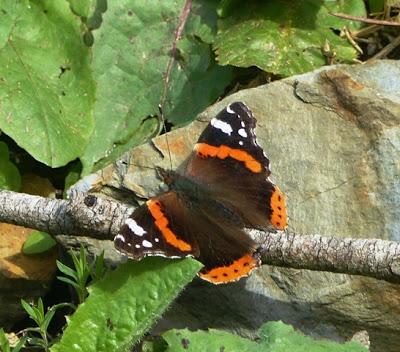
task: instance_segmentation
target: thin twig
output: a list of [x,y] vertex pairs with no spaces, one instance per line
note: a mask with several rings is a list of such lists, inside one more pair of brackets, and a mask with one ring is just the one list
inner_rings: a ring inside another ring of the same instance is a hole
[[398,22],[393,21],[381,20],[367,18],[356,16],[354,16],[342,13],[329,13],[332,15],[336,17],[337,17],[350,20],[357,21],[365,23],[381,25],[394,26],[400,26],[400,23]]
[[[177,43],[181,38],[183,34],[184,28],[191,10],[192,6],[192,0],[187,0],[182,11],[178,21],[178,25],[175,31],[173,41],[172,48],[170,52],[170,57],[164,77],[164,82],[162,94],[160,99],[159,108],[161,112],[165,111],[165,104],[169,85],[169,81],[174,63],[178,54],[177,51]],[[168,151],[171,169],[172,169],[172,161],[171,154],[169,146],[168,136],[166,132],[165,134],[166,142]],[[161,118],[163,127],[165,128],[165,118],[163,113],[161,113]]]
[[344,27],[343,30],[344,35],[350,43],[358,53],[363,54],[363,52],[361,48],[359,46],[355,41],[352,36],[352,34],[348,29],[347,27]]
[[383,27],[379,25],[372,25],[355,31],[351,31],[352,36],[355,37],[359,38],[360,37],[365,37],[369,36],[374,33],[382,29]]
[[392,51],[398,46],[400,45],[400,36],[399,36],[394,39],[380,51],[368,60],[368,61],[370,60],[381,59],[387,57],[388,54]]

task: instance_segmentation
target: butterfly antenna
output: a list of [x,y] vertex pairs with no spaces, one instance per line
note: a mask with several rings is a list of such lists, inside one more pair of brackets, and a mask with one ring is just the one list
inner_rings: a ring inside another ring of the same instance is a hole
[[165,119],[163,112],[163,109],[161,104],[158,105],[161,121],[165,134],[166,142],[168,153],[169,160],[170,166],[171,171],[172,169],[172,160],[170,147],[169,143],[168,136]]

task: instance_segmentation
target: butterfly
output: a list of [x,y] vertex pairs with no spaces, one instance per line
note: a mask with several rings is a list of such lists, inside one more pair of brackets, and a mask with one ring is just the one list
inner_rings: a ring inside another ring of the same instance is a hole
[[284,196],[277,186],[270,181],[269,160],[257,142],[255,133],[256,121],[250,109],[242,102],[235,102],[228,106],[212,119],[200,136],[184,166],[178,171],[157,169],[168,188],[166,192],[156,196],[137,208],[127,219],[114,239],[115,248],[121,253],[135,260],[139,260],[147,256],[162,256],[170,258],[195,257],[205,266],[199,273],[200,278],[216,284],[228,283],[249,275],[260,263],[259,247],[245,231],[246,228],[267,229],[275,228],[282,230],[287,227],[287,214]]

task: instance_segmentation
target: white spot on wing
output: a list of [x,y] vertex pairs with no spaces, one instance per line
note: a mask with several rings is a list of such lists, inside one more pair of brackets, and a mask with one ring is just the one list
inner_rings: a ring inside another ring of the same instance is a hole
[[152,243],[146,240],[142,240],[144,241],[142,243],[143,247],[149,248],[153,247]]
[[140,248],[140,246],[141,245],[137,244],[136,243],[135,248]]
[[213,118],[211,121],[211,125],[215,128],[219,129],[220,130],[224,133],[230,135],[233,131],[233,130],[230,124],[220,120]]
[[128,218],[125,223],[134,234],[138,236],[142,236],[147,233],[146,232],[143,228],[136,223],[136,221],[131,218]]
[[230,105],[229,105],[226,107],[226,111],[231,114],[235,114],[237,113],[233,110],[232,109]]
[[243,137],[246,138],[248,136],[246,132],[243,128],[242,128],[238,130],[238,134]]
[[241,125],[244,129],[245,125],[245,124],[242,120],[241,122]]
[[155,242],[159,242],[159,238],[155,238],[155,240],[154,238]]
[[244,145],[243,141],[239,141],[239,145],[243,146]]
[[125,239],[124,236],[120,235],[122,234],[117,234],[114,240],[119,240],[124,243],[125,243]]

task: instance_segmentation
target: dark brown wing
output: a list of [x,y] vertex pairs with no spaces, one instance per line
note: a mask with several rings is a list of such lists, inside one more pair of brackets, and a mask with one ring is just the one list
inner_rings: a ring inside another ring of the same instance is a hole
[[283,193],[269,179],[270,172],[269,167],[269,161],[262,149],[257,143],[254,129],[257,122],[250,110],[244,103],[237,102],[230,105],[218,114],[210,123],[202,133],[186,166],[185,175],[208,188],[212,196],[223,203],[228,204],[240,214],[246,226],[258,228],[274,227],[280,229],[286,228],[287,224],[286,208]]
[[152,198],[133,212],[121,228],[119,234],[114,237],[114,244],[117,250],[122,253],[135,260],[139,260],[147,256],[162,256],[176,258],[191,256],[198,256],[199,252],[196,240],[192,235],[187,232],[182,222],[188,215],[188,209],[177,198],[175,192],[168,192],[156,198]]

